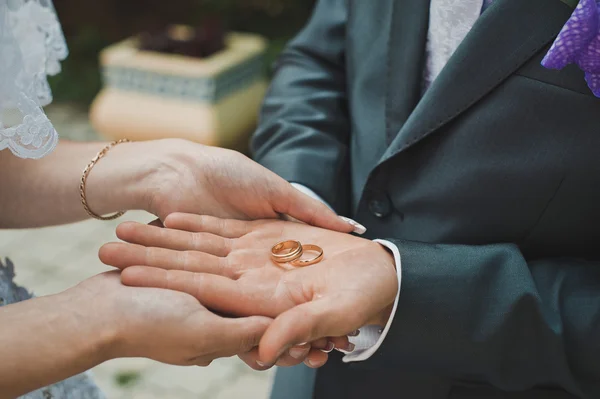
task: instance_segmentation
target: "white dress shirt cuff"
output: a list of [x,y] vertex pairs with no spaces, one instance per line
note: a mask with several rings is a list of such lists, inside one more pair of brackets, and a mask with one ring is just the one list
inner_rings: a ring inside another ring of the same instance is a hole
[[350,341],[355,345],[355,349],[352,353],[346,354],[343,358],[344,363],[364,361],[370,358],[379,349],[386,337],[391,327],[397,308],[399,300],[401,283],[401,257],[397,246],[389,241],[383,240],[374,240],[389,249],[393,254],[396,266],[398,281],[398,290],[390,317],[386,325],[383,329],[379,326],[366,326],[360,329],[360,334],[356,337],[349,337]]

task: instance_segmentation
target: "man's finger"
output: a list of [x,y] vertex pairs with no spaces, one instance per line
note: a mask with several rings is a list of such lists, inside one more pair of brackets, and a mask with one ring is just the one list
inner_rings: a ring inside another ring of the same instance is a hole
[[193,250],[200,251],[214,255],[223,257],[229,255],[231,248],[231,242],[230,240],[217,235],[206,233],[193,233],[167,228],[166,229],[134,222],[125,222],[118,226],[116,232],[119,239],[130,243],[142,245],[148,247],[157,247],[175,250]]
[[223,219],[210,216],[180,213],[172,213],[165,220],[165,226],[169,228],[198,233],[200,232],[209,233],[226,238],[239,238],[250,232],[252,227],[252,222],[229,219]]
[[253,293],[244,292],[236,281],[222,276],[174,270],[169,270],[140,266],[136,266],[125,269],[120,276],[123,284],[130,286],[168,289],[182,292],[193,296],[208,308],[222,313],[238,316],[247,316],[256,315],[275,316],[276,309],[268,300],[264,300]]
[[176,251],[167,249],[141,246],[141,245],[122,243],[109,243],[102,246],[99,251],[99,258],[104,264],[123,269],[133,266],[147,266],[159,268],[167,270],[178,270],[216,274],[220,274],[229,277],[235,276],[235,272],[228,267],[226,258],[223,258],[197,251]]
[[272,364],[285,349],[296,342],[311,342],[324,337],[341,337],[357,329],[366,321],[355,311],[356,305],[351,297],[328,297],[305,303],[292,308],[278,316],[262,338],[259,348],[260,360],[265,364]]

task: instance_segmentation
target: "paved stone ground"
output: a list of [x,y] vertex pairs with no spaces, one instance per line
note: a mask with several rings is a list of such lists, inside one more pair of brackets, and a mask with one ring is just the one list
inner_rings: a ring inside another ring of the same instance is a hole
[[[91,220],[71,225],[40,229],[22,230],[0,230],[0,256],[11,258],[16,266],[18,283],[26,287],[38,296],[56,293],[72,286],[84,279],[107,270],[97,258],[97,250],[103,243],[116,240],[114,233],[116,225],[125,220],[148,222],[152,219],[151,215],[141,212],[130,212],[118,221],[106,222]],[[209,368],[168,366],[144,359],[121,359],[107,362],[93,369],[96,380],[109,399],[236,399],[240,398],[255,399],[267,399],[273,372],[262,373],[251,370],[236,358],[216,360]],[[47,112],[62,137],[74,140],[94,140],[99,138],[88,124],[86,114],[67,106],[54,106]]]

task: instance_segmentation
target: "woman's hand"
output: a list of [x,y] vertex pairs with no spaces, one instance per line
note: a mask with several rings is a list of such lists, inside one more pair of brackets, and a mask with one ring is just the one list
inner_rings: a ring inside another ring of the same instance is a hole
[[226,357],[246,353],[256,346],[271,320],[265,317],[231,318],[223,318],[209,311],[191,295],[170,290],[151,288],[136,288],[123,286],[118,272],[111,272],[94,276],[64,293],[72,298],[71,302],[81,309],[85,318],[93,318],[92,323],[98,326],[104,341],[98,348],[102,350],[104,358],[135,357],[143,357],[170,364],[208,366],[215,358]]
[[[192,294],[209,308],[239,316],[260,315],[277,317],[260,342],[259,359],[265,365],[273,364],[291,346],[324,338],[345,336],[367,324],[385,325],[399,287],[393,257],[377,243],[352,236],[294,223],[278,221],[262,221],[248,222],[174,213],[165,219],[166,229],[132,223],[122,224],[117,231],[118,237],[131,244],[118,243],[108,244],[99,251],[102,262],[124,269],[137,265],[151,266],[130,268],[123,272],[122,281],[128,285],[168,288]],[[323,262],[304,268],[289,268],[274,264],[270,257],[270,248],[277,242],[290,239],[298,240],[305,244],[317,244],[325,250]]]
[[[123,143],[112,148],[92,168],[87,179],[86,188],[87,203],[94,213],[104,215],[123,210],[147,210],[163,220],[171,212],[185,212],[239,219],[257,219],[278,218],[285,214],[308,224],[343,232],[350,232],[355,229],[350,223],[340,218],[323,204],[301,193],[281,178],[237,152],[202,145],[179,139],[168,139],[143,142]],[[54,152],[42,159],[34,162],[18,158],[6,151],[0,151],[0,170],[18,170],[18,173],[5,173],[0,175],[0,228],[38,227],[72,222],[88,217],[81,203],[79,189],[83,169],[107,143],[78,143],[62,141]]]
[[[343,232],[351,232],[356,228],[336,215],[323,204],[301,193],[280,177],[241,154],[237,152],[176,139],[163,140],[122,145],[123,157],[126,146],[136,153],[129,156],[139,156],[138,165],[149,170],[149,174],[140,181],[139,185],[144,194],[138,197],[143,199],[143,207],[163,220],[169,214],[176,212],[184,212],[236,219],[273,219],[285,214],[308,224]],[[108,164],[109,158],[98,163],[98,168],[103,161]],[[116,155],[119,146],[112,150]],[[112,161],[118,163],[117,159]]]
[[107,360],[119,357],[145,357],[171,364],[207,366],[214,358],[246,353],[256,346],[271,320],[264,317],[225,319],[206,310],[194,297],[180,292],[150,288],[135,288],[122,285],[119,272],[114,271],[95,276],[60,294],[36,298],[0,308],[0,360],[0,398],[14,398],[85,371]]

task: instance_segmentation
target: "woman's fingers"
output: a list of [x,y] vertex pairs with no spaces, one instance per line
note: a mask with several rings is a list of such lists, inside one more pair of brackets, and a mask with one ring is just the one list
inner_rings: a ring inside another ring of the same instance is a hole
[[281,186],[281,190],[275,191],[272,200],[273,209],[277,212],[288,216],[310,225],[336,231],[347,233],[353,232],[356,227],[347,220],[339,217],[330,208],[320,201],[314,199],[303,193],[289,184]]
[[335,349],[344,349],[344,350],[348,347],[349,341],[347,336],[342,336],[338,337],[328,337],[320,338],[310,343],[312,349],[319,350],[326,353],[330,353]]
[[119,239],[130,243],[142,245],[148,247],[157,247],[175,250],[192,250],[199,251],[218,256],[225,257],[231,252],[231,241],[218,235],[207,233],[193,233],[174,229],[164,228],[132,222],[126,222],[119,225],[116,232]]
[[330,337],[329,340],[335,349],[348,350],[350,347],[350,342],[348,338],[348,336],[341,336],[339,337]]
[[[282,355],[276,362],[275,366],[282,367],[292,367],[301,364],[307,357],[311,351],[310,343],[293,347]],[[267,370],[273,366],[262,364],[258,358],[258,346],[250,351],[245,353],[239,354],[240,359],[246,363],[250,367],[255,370],[262,371]]]
[[311,342],[311,347],[314,349],[324,350],[325,351],[330,352],[330,346],[331,346],[328,338],[324,337]]
[[[334,348],[345,349],[348,347],[348,337],[332,337],[330,338],[322,338],[307,344],[293,346],[283,353],[276,362],[274,366],[283,367],[291,367],[303,363],[307,366],[313,368],[319,368],[325,365],[328,360],[328,355]],[[265,364],[260,361],[258,348],[256,348],[240,357],[243,361],[255,370],[264,370],[269,369],[273,365]]]
[[122,269],[133,266],[147,266],[159,268],[167,270],[178,270],[203,273],[219,274],[231,278],[235,276],[234,271],[227,267],[227,259],[197,251],[176,251],[167,249],[141,246],[141,245],[122,243],[108,243],[101,247],[99,251],[99,257],[102,262],[108,265]]
[[328,360],[328,353],[321,350],[316,349],[312,349],[308,356],[304,361],[305,365],[311,368],[319,368],[325,365]]
[[[324,366],[328,359],[328,354],[319,349],[312,348],[310,344],[306,344],[302,345],[298,345],[291,348],[278,359],[274,366],[283,367],[292,367],[303,363],[312,368],[318,368]],[[262,363],[259,359],[258,347],[248,352],[238,355],[242,361],[254,370],[263,371],[270,369],[274,365],[267,365]]]
[[251,231],[253,224],[252,222],[229,219],[222,219],[210,216],[180,213],[172,213],[165,219],[164,224],[167,228],[199,233],[208,233],[227,238],[238,238],[243,236]]
[[[288,367],[303,363],[313,368],[319,368],[326,364],[328,357],[328,353],[320,349],[316,349],[311,346],[313,344],[306,344],[299,346],[293,346],[279,358],[275,365],[281,367]],[[260,360],[258,358],[256,363],[261,364]],[[257,350],[256,356],[258,356],[258,352]]]
[[238,354],[238,357],[249,367],[254,370],[259,371],[265,371],[271,368],[273,366],[262,365],[258,360],[258,346],[249,351]]

